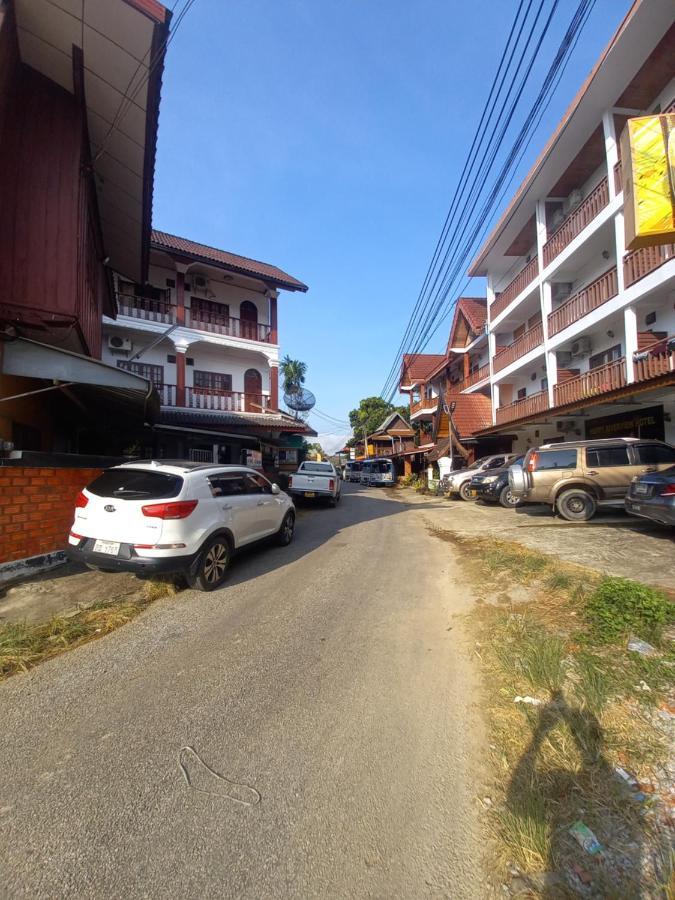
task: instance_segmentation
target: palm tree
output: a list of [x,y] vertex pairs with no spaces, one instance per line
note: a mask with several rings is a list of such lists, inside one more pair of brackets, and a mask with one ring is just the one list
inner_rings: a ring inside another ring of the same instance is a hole
[[291,359],[287,354],[281,362],[280,368],[283,379],[283,388],[285,393],[298,393],[305,381],[305,377],[307,369],[307,364],[301,361]]

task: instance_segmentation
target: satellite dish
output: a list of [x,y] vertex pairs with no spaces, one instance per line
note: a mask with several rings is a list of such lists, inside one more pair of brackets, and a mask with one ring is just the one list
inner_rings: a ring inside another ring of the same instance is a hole
[[313,408],[316,402],[315,397],[312,392],[304,388],[299,388],[284,392],[284,402],[288,408],[297,412],[307,412]]

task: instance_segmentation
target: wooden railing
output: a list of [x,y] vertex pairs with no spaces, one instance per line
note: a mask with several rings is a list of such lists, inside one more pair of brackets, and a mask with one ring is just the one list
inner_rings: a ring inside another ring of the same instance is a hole
[[620,194],[623,190],[622,165],[621,159],[613,166],[614,185],[616,194]]
[[489,363],[480,367],[472,373],[471,373],[459,384],[460,391],[463,391],[477,383],[489,377],[490,371]]
[[675,258],[675,244],[666,244],[658,246],[646,247],[626,254],[623,261],[625,286],[628,287],[633,284],[671,259]]
[[654,344],[652,348],[647,348],[634,359],[634,380],[638,382],[645,381],[663,375],[675,372],[675,351],[669,352],[667,348],[673,337],[669,337]]
[[573,241],[596,217],[609,201],[608,180],[606,175],[601,181],[579,206],[567,217],[546,242],[543,249],[544,265],[547,265]]
[[558,384],[554,385],[554,398],[555,406],[564,406],[570,403],[600,395],[626,385],[626,375],[625,358],[620,358],[600,367]]
[[147,298],[131,296],[127,294],[117,293],[118,313],[128,317],[169,324],[175,322],[174,308],[168,300],[160,299],[156,300]]
[[175,385],[163,385],[157,387],[162,406],[230,412],[262,412],[269,407],[269,398],[261,394],[253,394],[229,391],[223,391],[207,388],[196,388],[188,387],[184,388],[184,402],[179,404],[179,393]]
[[492,320],[497,316],[529,285],[535,280],[538,274],[538,260],[535,255],[515,277],[502,292],[497,293],[491,305],[490,315]]
[[411,402],[410,407],[410,414],[412,415],[421,410],[425,410],[436,411],[438,404],[438,397],[424,397],[417,401]]
[[548,316],[548,327],[550,336],[555,335],[613,297],[618,293],[617,268],[613,267],[583,289],[572,296]]
[[[189,308],[185,308],[185,326],[197,330],[267,343],[274,342],[271,326],[241,319],[236,317],[203,311],[197,307],[194,312]],[[122,294],[117,295],[119,313],[128,317],[167,324],[175,324],[177,320],[177,307],[164,300],[154,300]]]
[[499,351],[494,358],[493,365],[495,371],[500,371],[510,364],[523,356],[543,343],[543,324],[539,322],[505,348]]
[[507,405],[498,407],[496,411],[496,420],[497,424],[501,424],[544,412],[549,408],[548,391],[541,391]]

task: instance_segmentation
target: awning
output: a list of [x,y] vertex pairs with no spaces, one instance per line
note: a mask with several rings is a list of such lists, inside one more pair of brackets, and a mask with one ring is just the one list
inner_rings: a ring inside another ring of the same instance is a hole
[[[159,397],[151,382],[135,374],[88,357],[24,338],[0,341],[0,374],[17,376],[46,382],[44,386],[28,388],[25,392],[12,390],[11,397],[46,395],[56,391],[66,394],[70,400],[95,417],[102,417],[113,413],[145,423],[153,424],[159,416]],[[2,402],[10,397],[0,397],[0,411]]]

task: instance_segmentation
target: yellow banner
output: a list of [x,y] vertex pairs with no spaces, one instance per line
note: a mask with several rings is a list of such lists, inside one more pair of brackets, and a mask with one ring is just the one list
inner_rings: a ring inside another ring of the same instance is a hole
[[622,174],[624,195],[624,213],[626,246],[627,250],[675,242],[675,114],[629,118],[621,137]]

